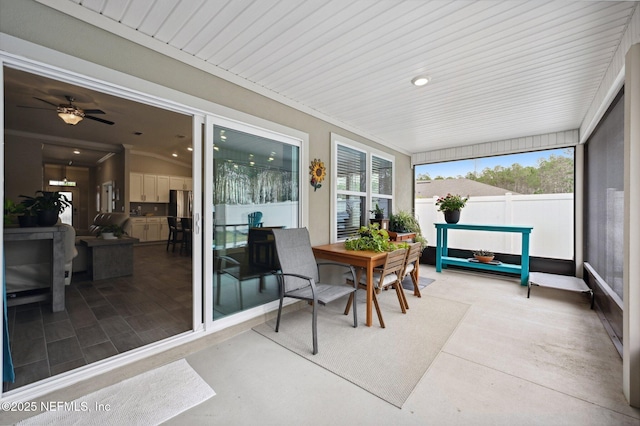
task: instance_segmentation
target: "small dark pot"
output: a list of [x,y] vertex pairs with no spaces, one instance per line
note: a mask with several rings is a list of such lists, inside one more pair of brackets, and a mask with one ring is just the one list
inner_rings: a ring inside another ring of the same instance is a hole
[[54,226],[58,220],[58,212],[55,210],[46,210],[42,211],[37,211],[37,221],[39,226],[46,227]]
[[382,219],[384,218],[384,214],[382,213],[378,214],[375,214],[375,219]]
[[18,216],[18,220],[19,226],[23,228],[28,227],[35,227],[38,225],[37,216],[25,215],[21,216]]
[[446,223],[454,224],[459,222],[460,218],[460,210],[455,210],[453,211],[446,211],[444,212],[444,216]]

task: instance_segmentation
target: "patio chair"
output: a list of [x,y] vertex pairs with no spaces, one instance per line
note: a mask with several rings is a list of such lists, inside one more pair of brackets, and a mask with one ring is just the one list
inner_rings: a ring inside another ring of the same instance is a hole
[[[408,304],[402,288],[400,277],[404,267],[407,251],[407,249],[399,249],[388,253],[383,268],[374,268],[373,285],[374,283],[373,301],[381,327],[386,328],[382,315],[377,296],[381,290],[386,289],[392,286],[395,288],[402,312],[405,313],[408,308]],[[353,295],[351,295],[345,308],[345,315],[348,314],[352,303],[355,311],[356,304],[353,300]],[[360,277],[360,281],[357,286],[366,290],[366,276],[364,274]],[[347,277],[347,284],[354,284],[351,279]]]
[[400,281],[401,282],[408,276],[410,276],[412,280],[414,288],[414,296],[421,297],[418,281],[419,265],[419,261],[421,254],[421,243],[412,243],[408,249],[406,258]]
[[263,223],[262,221],[263,213],[259,211],[257,211],[248,214],[248,224],[249,228],[262,227]]
[[[312,250],[308,230],[304,228],[293,228],[291,229],[273,229],[276,250],[280,264],[281,272],[275,272],[280,286],[280,300],[275,331],[278,333],[284,297],[289,297],[302,300],[306,300],[312,303],[312,317],[313,355],[317,354],[318,350],[317,335],[317,310],[318,304],[324,305],[347,295],[354,295],[358,288],[354,283],[350,286],[342,284],[331,284],[319,282],[320,266],[333,265],[348,268],[353,282],[355,282],[355,272],[352,266],[338,263],[329,262],[317,263]],[[354,305],[353,320],[353,328],[357,327],[357,313]]]

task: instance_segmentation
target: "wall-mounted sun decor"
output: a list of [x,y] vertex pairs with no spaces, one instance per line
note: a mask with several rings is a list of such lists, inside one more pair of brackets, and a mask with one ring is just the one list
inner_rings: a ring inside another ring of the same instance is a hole
[[326,169],[323,162],[318,159],[314,159],[311,163],[310,168],[309,166],[310,174],[311,178],[310,183],[314,188],[314,192],[321,187],[321,182],[325,179],[326,173]]

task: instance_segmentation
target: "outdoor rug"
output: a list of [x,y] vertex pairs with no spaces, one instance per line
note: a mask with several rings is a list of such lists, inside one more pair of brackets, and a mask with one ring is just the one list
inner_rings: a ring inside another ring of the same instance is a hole
[[59,406],[54,407],[55,411],[49,411],[23,421],[19,425],[144,425],[159,424],[201,403],[215,395],[213,390],[191,367],[186,360],[182,359],[123,381]]
[[420,298],[407,294],[410,309],[402,315],[395,291],[385,291],[378,295],[386,328],[380,328],[374,308],[373,315],[374,319],[372,327],[365,326],[365,291],[358,291],[358,327],[353,329],[353,314],[343,315],[346,298],[338,300],[326,306],[318,306],[318,354],[312,356],[311,307],[307,306],[299,310],[282,315],[279,333],[275,332],[275,318],[252,329],[297,354],[347,380],[399,408],[403,405],[464,316],[470,305],[425,295]]
[[[421,292],[424,288],[435,281],[435,279],[420,276],[418,281],[418,285]],[[408,276],[402,281],[402,285],[404,289],[412,291],[414,290],[413,282],[410,276]]]

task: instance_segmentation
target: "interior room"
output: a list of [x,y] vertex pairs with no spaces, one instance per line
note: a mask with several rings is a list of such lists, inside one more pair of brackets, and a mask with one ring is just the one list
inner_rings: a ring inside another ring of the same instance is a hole
[[[640,2],[584,0],[568,2],[457,0],[421,3],[413,0],[336,2],[228,1],[179,2],[42,0],[0,0],[0,75],[2,79],[3,254],[2,404],[30,409],[1,413],[1,423],[126,423],[133,415],[150,424],[371,424],[566,424],[631,425],[640,423],[640,250],[636,220],[640,211]],[[484,163],[514,155],[547,155],[531,163]],[[431,166],[451,167],[451,172],[421,172]],[[463,171],[452,166],[461,160],[472,164]]]
[[[48,265],[50,242],[41,240],[35,255],[32,242],[6,242],[7,263],[6,274],[9,334],[18,378],[9,388],[14,389],[187,331],[192,328],[192,264],[181,239],[168,250],[170,195],[178,191],[192,194],[192,140],[190,120],[187,116],[26,72],[4,68],[5,118],[12,125],[5,134],[5,198],[19,204],[38,190],[63,192],[72,205],[60,217],[61,222],[72,226],[75,235],[64,251],[76,251],[66,280],[63,309],[52,313],[49,301],[32,302],[49,288]],[[126,235],[137,240],[127,253],[104,251],[95,255],[103,260],[101,266],[92,256],[96,248],[87,246],[107,222],[120,224]],[[79,106],[87,114],[82,122],[72,126],[62,121],[56,111],[59,105]],[[156,189],[153,200],[131,190],[151,178]],[[6,221],[5,228],[19,225]],[[164,278],[151,280],[157,273]],[[96,119],[88,118],[90,111]]]

